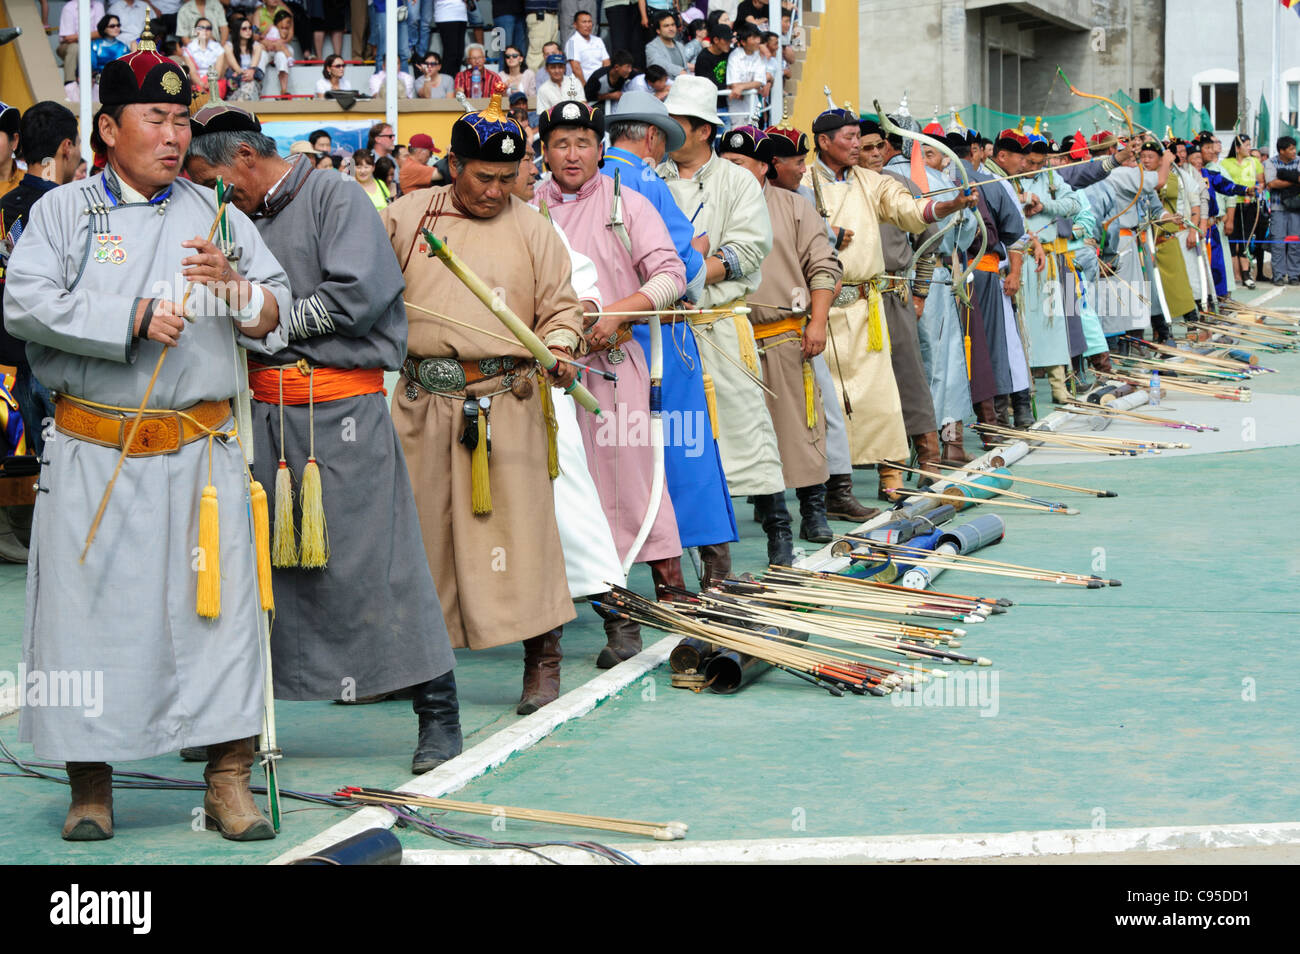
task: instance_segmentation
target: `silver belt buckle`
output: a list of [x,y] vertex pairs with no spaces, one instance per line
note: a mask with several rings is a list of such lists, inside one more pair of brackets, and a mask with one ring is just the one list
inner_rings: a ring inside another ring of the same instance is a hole
[[855,285],[844,285],[836,296],[833,303],[837,307],[846,308],[850,306],[861,297],[861,285],[853,284]]
[[458,360],[450,358],[425,358],[420,361],[416,371],[420,385],[430,392],[447,393],[462,391],[467,387],[467,379],[463,368]]

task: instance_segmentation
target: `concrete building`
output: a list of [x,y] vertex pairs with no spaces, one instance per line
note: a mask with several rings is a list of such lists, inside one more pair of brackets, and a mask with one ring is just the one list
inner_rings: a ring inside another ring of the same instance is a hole
[[[913,115],[928,118],[938,106],[941,115],[974,102],[1008,113],[1030,115],[1068,112],[1081,107],[1055,74],[1058,64],[1079,88],[1109,94],[1120,88],[1140,101],[1158,97],[1165,78],[1164,44],[1166,0],[1031,0],[1022,3],[993,0],[860,0],[860,100],[866,105],[876,97],[889,109],[906,90]],[[837,101],[849,94],[835,91]]]
[[[1177,105],[1200,104],[1209,111],[1217,131],[1230,135],[1237,125],[1239,72],[1238,67],[1236,3],[1206,3],[1201,0],[1165,0],[1164,44],[1170,55],[1165,60],[1163,85]],[[1245,84],[1247,100],[1247,127],[1253,136],[1261,92],[1275,115],[1279,98],[1282,103],[1281,117],[1295,127],[1300,119],[1300,19],[1294,11],[1283,9],[1277,1],[1262,3],[1249,0],[1243,4],[1245,47]],[[1279,28],[1281,89],[1278,93],[1270,89],[1272,69],[1275,11],[1280,14],[1277,20]]]

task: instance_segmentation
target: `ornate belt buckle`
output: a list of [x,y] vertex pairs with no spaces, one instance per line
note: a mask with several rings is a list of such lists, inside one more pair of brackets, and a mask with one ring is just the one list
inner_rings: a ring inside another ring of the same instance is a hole
[[127,457],[143,457],[174,453],[180,450],[183,440],[183,422],[179,412],[174,411],[169,413],[146,413],[136,431],[135,443],[141,446],[139,450],[133,450],[126,445],[133,419],[123,416],[119,421],[118,447],[127,447]]
[[417,371],[418,382],[429,392],[447,393],[465,390],[467,383],[466,373],[458,360],[449,358],[427,358],[420,361]]
[[837,307],[847,308],[859,299],[861,286],[857,285],[844,285],[836,296],[833,303]]
[[616,346],[609,349],[607,356],[609,363],[613,365],[621,364],[626,359],[626,353],[620,348]]

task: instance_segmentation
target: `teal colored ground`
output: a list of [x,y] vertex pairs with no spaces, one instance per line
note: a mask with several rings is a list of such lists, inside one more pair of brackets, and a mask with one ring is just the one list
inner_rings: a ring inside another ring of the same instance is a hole
[[[997,831],[1090,826],[1103,817],[1107,827],[1290,821],[1300,816],[1300,781],[1295,778],[1300,695],[1292,686],[1289,644],[1296,626],[1293,579],[1300,567],[1294,506],[1272,495],[1300,466],[1300,446],[1233,453],[1117,462],[1104,467],[1033,467],[1025,475],[1113,488],[1119,499],[1069,497],[1082,516],[1058,517],[1004,510],[1007,538],[989,558],[1087,571],[1099,557],[1124,587],[1092,591],[949,572],[939,588],[1010,597],[1017,606],[971,631],[963,650],[993,659],[991,669],[951,669],[955,675],[983,674],[995,695],[980,706],[898,706],[893,698],[835,698],[781,673],[769,673],[733,697],[672,690],[665,667],[470,785],[457,798],[603,814],[688,821],[694,840]],[[116,800],[117,838],[107,843],[69,845],[57,836],[67,805],[67,788],[40,780],[1,778],[0,863],[254,863],[268,860],[346,816],[335,809],[293,810],[275,842],[239,846],[189,826],[200,797],[188,792],[121,791]],[[283,787],[325,792],[350,783],[392,788],[406,781],[416,727],[407,701],[365,707],[279,703]],[[480,653],[461,652],[458,676],[468,747],[512,722],[521,668],[518,646]],[[16,669],[22,630],[24,567],[0,566],[0,669]],[[579,622],[566,627],[564,683],[567,690],[591,678],[603,634],[589,607],[579,607]],[[511,823],[495,832],[486,819],[453,815],[450,826],[498,839],[591,838],[592,834]],[[1300,394],[1300,355],[1266,361],[1284,372],[1251,382],[1258,392]],[[737,571],[764,563],[762,533],[737,501],[743,540],[735,549]],[[118,768],[199,779],[202,768],[169,756]],[[0,718],[0,737],[21,758],[32,758],[30,747],[16,744],[17,715]],[[425,835],[401,834],[407,847],[441,847]],[[874,473],[858,474],[859,497],[874,489]],[[637,568],[633,588],[649,593],[648,573]]]

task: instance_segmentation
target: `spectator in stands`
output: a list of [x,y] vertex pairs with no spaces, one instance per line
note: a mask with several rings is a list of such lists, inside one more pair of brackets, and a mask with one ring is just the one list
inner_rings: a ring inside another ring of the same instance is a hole
[[400,192],[397,187],[396,178],[397,173],[395,160],[390,156],[376,158],[373,176],[378,181],[384,183],[389,195],[393,197],[399,196]]
[[283,95],[288,93],[289,69],[293,66],[292,43],[294,36],[294,19],[288,8],[277,10],[274,16],[273,25],[264,33],[263,44],[270,56],[277,72],[279,83],[279,93]]
[[[465,36],[468,18],[468,10],[466,0],[435,0],[434,13],[438,33],[441,41],[443,61],[451,73],[459,70],[468,53],[465,44]],[[479,66],[481,70],[485,57],[481,44],[476,42],[481,56]],[[472,95],[466,90],[466,96]]]
[[380,122],[373,124],[368,133],[367,140],[367,150],[374,156],[377,167],[380,160],[390,155],[393,150],[395,138],[393,127],[389,124]]
[[536,72],[524,66],[524,55],[520,47],[514,45],[505,47],[504,56],[504,72],[500,75],[510,93],[521,92],[530,97],[535,97],[537,92]]
[[[79,5],[75,2],[67,2],[62,10],[58,29],[60,42],[56,48],[57,55],[62,58],[65,88],[77,81],[77,68],[79,52]],[[89,12],[91,22],[97,24],[105,13],[101,0],[91,0]],[[97,29],[92,28],[91,39],[96,39],[99,35]],[[72,90],[66,90],[71,98]]]
[[628,50],[617,50],[609,61],[610,65],[603,67],[594,73],[585,85],[584,93],[588,102],[604,106],[606,114],[610,111],[610,107],[620,99],[627,81],[631,78],[635,69],[633,56]]
[[144,32],[144,26],[149,17],[149,5],[143,0],[116,0],[107,7],[107,13],[117,17],[120,23],[121,31],[118,39],[130,49],[134,50],[141,34]]
[[774,75],[780,65],[784,78],[788,79],[792,74],[791,64],[795,57],[795,51],[788,47],[780,47],[780,37],[775,33],[769,31],[762,34],[759,51],[763,58],[769,81]]
[[570,69],[580,84],[585,84],[600,68],[608,68],[611,62],[609,53],[600,37],[593,34],[595,22],[591,13],[581,10],[575,14],[573,21],[574,32],[569,36],[565,44],[565,55]]
[[206,94],[208,90],[208,80],[210,72],[224,55],[224,47],[213,38],[213,23],[205,18],[200,18],[194,25],[194,39],[185,47],[183,52],[191,78],[191,82],[196,93]]
[[498,84],[505,85],[499,74],[485,67],[486,55],[483,45],[471,44],[466,50],[465,56],[467,63],[466,68],[456,75],[454,85],[456,90],[473,99],[490,96]]
[[695,62],[694,75],[705,76],[713,80],[720,91],[726,89],[726,68],[727,60],[732,48],[733,32],[730,26],[720,23],[709,27],[709,45],[701,51]]
[[73,177],[73,181],[82,180],[87,178],[88,167],[85,159],[80,159]]
[[342,56],[337,54],[332,54],[324,60],[322,71],[322,78],[316,81],[315,91],[318,98],[324,98],[326,93],[333,91],[348,91],[353,90],[352,84],[345,76],[345,63]]
[[747,23],[761,30],[767,29],[769,22],[769,5],[767,0],[742,0],[737,5],[736,12],[732,19],[737,26]]
[[771,83],[763,58],[759,51],[761,32],[752,26],[741,26],[738,35],[738,44],[728,57],[726,73],[726,82],[729,88],[728,123],[728,128],[749,123],[753,120],[755,108],[761,108],[761,102],[770,93]]
[[436,52],[430,51],[420,60],[421,72],[415,83],[415,93],[418,98],[446,99],[454,97],[454,84],[452,78],[441,73],[441,58]]
[[648,66],[644,74],[631,77],[625,84],[623,91],[625,93],[635,91],[647,92],[662,101],[666,98],[671,85],[667,73],[662,66],[655,65]]
[[252,22],[241,16],[232,16],[230,20],[231,40],[225,44],[221,70],[227,84],[226,99],[231,100],[243,100],[254,101],[260,99],[262,81],[264,77],[263,63],[267,53],[261,42],[256,39]]
[[92,76],[95,82],[106,64],[130,52],[128,45],[120,40],[121,25],[119,16],[108,14],[99,19],[96,29],[98,38],[91,41],[91,66]]
[[353,176],[377,210],[381,210],[389,204],[391,197],[387,184],[374,176],[376,160],[372,153],[363,149],[353,152]]
[[[382,95],[386,81],[386,61],[381,53],[377,63],[377,69],[370,79],[369,84],[369,92],[372,97]],[[398,97],[415,98],[414,81],[411,74],[399,69],[397,80],[398,82],[397,91]]]
[[[694,63],[697,57],[708,44],[708,23],[701,17],[690,21],[684,32],[684,52],[689,62]],[[696,12],[692,7],[692,12]]]
[[[526,135],[530,127],[528,98],[523,92],[515,92],[510,94],[508,112],[510,117],[515,120]],[[527,141],[527,134],[524,139]]]
[[554,53],[546,57],[546,70],[548,78],[537,87],[536,108],[538,113],[544,112],[565,99],[562,89],[562,85],[565,78],[567,64],[563,53]]
[[347,0],[314,0],[310,3],[308,11],[312,33],[314,57],[324,58],[325,33],[329,33],[333,52],[341,55],[343,31],[346,17]]
[[709,11],[706,20],[710,27],[720,24],[734,27],[734,15],[737,5],[737,0],[709,0]]
[[406,195],[418,189],[450,181],[446,162],[431,164],[433,153],[442,153],[435,145],[431,137],[422,132],[411,137],[407,156],[400,162],[399,181],[402,194]]
[[524,5],[526,16],[526,30],[527,34],[526,53],[528,67],[536,72],[541,68],[545,56],[549,55],[544,48],[545,44],[555,41],[558,36],[558,0],[525,0]]
[[307,140],[314,150],[319,153],[332,154],[332,138],[329,132],[324,129],[316,129],[308,135]]
[[557,39],[563,49],[567,52],[568,41],[574,33],[576,17],[579,12],[585,11],[592,15],[598,27],[599,20],[598,9],[598,0],[560,0],[557,9],[557,24],[558,32]]
[[640,27],[640,11],[637,0],[604,0],[603,10],[610,33],[610,48],[614,50],[623,49],[631,51],[634,57],[635,65],[638,70],[644,69],[644,41]]
[[176,31],[182,46],[187,46],[196,38],[196,27],[200,20],[206,19],[212,29],[211,38],[218,39],[218,46],[228,41],[228,24],[224,9],[219,0],[188,0],[178,9]]
[[[527,48],[527,35],[524,11],[524,0],[493,0],[492,7],[494,27],[502,31],[502,39],[507,55],[512,47],[521,55],[520,66],[524,66],[522,57]],[[535,70],[526,71],[535,75]],[[505,63],[507,70],[509,64]]]
[[0,102],[0,198],[17,187],[23,180],[25,172],[19,165],[15,158],[20,140],[21,111],[16,107]]
[[645,57],[647,65],[657,65],[663,68],[671,81],[691,65],[685,55],[684,47],[676,42],[677,28],[676,15],[670,10],[662,10],[655,14],[656,37],[645,45]]
[[673,0],[638,0],[638,4],[643,32],[643,41],[653,41],[658,32],[659,16],[665,12],[673,13],[676,24],[676,5]]

